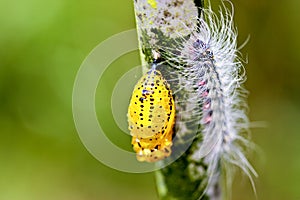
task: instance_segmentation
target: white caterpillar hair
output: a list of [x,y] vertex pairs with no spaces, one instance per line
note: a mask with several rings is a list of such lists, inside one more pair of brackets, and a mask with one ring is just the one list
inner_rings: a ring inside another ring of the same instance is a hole
[[[205,192],[209,192],[209,188],[215,183],[219,176],[222,169],[226,178],[226,186],[227,190],[231,191],[232,178],[235,171],[235,166],[239,167],[249,178],[255,193],[256,194],[253,176],[257,177],[257,173],[251,165],[245,155],[244,152],[253,146],[247,137],[249,132],[249,121],[246,113],[247,109],[247,105],[244,100],[247,95],[247,91],[241,85],[245,80],[245,71],[242,64],[237,47],[237,31],[234,26],[233,19],[233,6],[229,10],[223,3],[218,14],[214,13],[209,5],[207,9],[202,9],[201,16],[198,21],[198,26],[189,37],[181,37],[183,42],[179,43],[176,50],[172,49],[174,47],[164,48],[164,50],[169,56],[168,60],[179,69],[186,79],[185,83],[183,87],[194,94],[188,101],[192,103],[196,102],[202,107],[192,113],[201,116],[200,123],[202,127],[202,140],[198,145],[191,157],[192,160],[197,161],[204,159],[208,166],[208,179],[207,187]],[[183,65],[178,66],[178,63],[183,63]]]

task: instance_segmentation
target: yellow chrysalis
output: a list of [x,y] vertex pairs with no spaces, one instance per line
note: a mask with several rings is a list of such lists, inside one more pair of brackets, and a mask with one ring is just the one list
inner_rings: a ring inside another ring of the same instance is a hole
[[135,86],[133,91],[128,110],[128,117],[129,129],[132,136],[132,142],[133,148],[137,155],[137,160],[140,161],[155,162],[163,159],[167,157],[171,154],[171,150],[173,133],[173,128],[175,121],[175,103],[169,85],[162,75],[160,71],[156,70],[156,64],[153,64],[153,67],[144,75],[142,77]]

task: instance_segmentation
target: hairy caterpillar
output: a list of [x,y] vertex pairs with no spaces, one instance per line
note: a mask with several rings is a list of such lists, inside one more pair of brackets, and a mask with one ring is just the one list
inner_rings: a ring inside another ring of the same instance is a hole
[[226,177],[227,187],[230,188],[232,181],[233,174],[235,170],[234,166],[239,167],[249,178],[255,192],[253,177],[258,175],[245,156],[244,151],[251,147],[251,143],[244,133],[249,133],[249,121],[246,114],[247,106],[243,99],[248,92],[241,85],[245,79],[245,74],[243,66],[238,55],[237,42],[237,33],[233,23],[233,13],[223,4],[218,14],[214,13],[210,6],[206,9],[202,9],[202,14],[198,21],[198,28],[191,30],[186,27],[191,34],[187,37],[182,37],[178,34],[181,39],[175,46],[163,47],[159,47],[168,62],[176,68],[183,77],[185,77],[183,87],[190,93],[189,98],[185,100],[190,104],[199,104],[198,109],[185,110],[195,116],[200,116],[199,124],[202,126],[201,141],[197,145],[196,149],[190,157],[192,161],[197,162],[202,158],[207,164],[207,188],[205,192],[208,192],[210,186],[217,182],[222,167]]

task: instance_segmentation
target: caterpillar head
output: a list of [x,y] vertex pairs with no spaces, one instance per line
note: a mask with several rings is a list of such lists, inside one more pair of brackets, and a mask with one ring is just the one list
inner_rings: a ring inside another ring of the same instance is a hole
[[200,34],[194,34],[196,35],[191,35],[191,36],[183,46],[181,52],[181,57],[185,59],[183,59],[189,66],[199,62],[203,62],[210,61],[210,62],[214,60],[214,55],[210,47],[209,40],[207,41],[206,39],[202,38]]
[[209,45],[208,43],[204,43],[201,39],[196,39],[192,44],[194,49],[196,53],[195,56],[195,60],[199,60],[199,59],[203,60],[208,59],[212,60],[213,58],[213,52],[210,50]]

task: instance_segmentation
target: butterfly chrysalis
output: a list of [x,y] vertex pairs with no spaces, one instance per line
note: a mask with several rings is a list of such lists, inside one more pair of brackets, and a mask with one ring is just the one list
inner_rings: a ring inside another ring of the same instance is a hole
[[163,159],[167,157],[171,154],[171,150],[173,133],[173,129],[175,121],[175,105],[171,90],[169,85],[162,75],[160,71],[155,68],[158,66],[157,59],[158,53],[155,57],[150,70],[144,75],[141,78],[135,86],[133,91],[128,110],[128,117],[129,129],[132,136],[132,142],[133,148],[137,155],[137,160],[140,161],[155,162]]

